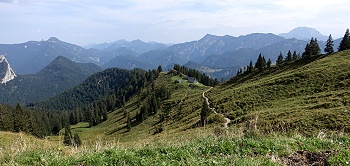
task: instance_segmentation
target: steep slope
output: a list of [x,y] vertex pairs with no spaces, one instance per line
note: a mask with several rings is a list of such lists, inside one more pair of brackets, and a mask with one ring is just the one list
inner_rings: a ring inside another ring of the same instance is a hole
[[13,104],[19,102],[22,104],[26,104],[39,101],[53,96],[71,88],[77,85],[87,78],[87,77],[96,72],[102,70],[99,66],[91,63],[81,63],[81,64],[73,62],[66,58],[61,56],[59,56],[47,66],[35,74],[22,75],[18,75],[15,79],[0,86],[2,93],[0,97],[0,103]]
[[328,56],[315,59],[310,63],[304,62],[303,60],[280,67],[274,67],[263,72],[255,72],[252,74],[243,75],[233,78],[227,82],[209,92],[209,98],[212,106],[230,118],[233,125],[238,126],[249,126],[257,128],[260,132],[268,132],[277,131],[284,132],[295,131],[308,134],[314,134],[322,130],[339,131],[350,132],[350,127],[347,121],[350,121],[349,111],[349,96],[350,90],[349,85],[350,79],[350,64],[348,60],[350,57],[350,51],[345,51]]
[[10,65],[5,57],[6,56],[0,55],[0,81],[1,81],[0,83],[2,84],[12,80],[16,77],[16,74],[15,73],[10,66]]
[[[84,139],[90,139],[92,135],[112,140],[116,136],[122,141],[132,141],[142,139],[158,133],[172,134],[181,132],[200,126],[200,113],[203,107],[203,91],[209,100],[210,105],[219,115],[223,113],[224,117],[213,114],[208,118],[208,128],[215,127],[226,122],[225,117],[230,119],[229,128],[245,133],[251,130],[263,134],[274,132],[295,132],[308,135],[314,135],[320,132],[350,132],[349,119],[349,102],[350,64],[347,60],[350,56],[350,50],[332,55],[319,57],[308,61],[299,61],[279,67],[275,66],[263,72],[254,71],[254,73],[235,77],[224,83],[211,89],[200,84],[189,83],[183,80],[182,76],[172,72],[161,73],[155,82],[144,88],[127,102],[124,107],[116,110],[108,115],[108,120],[93,128],[80,131]],[[149,106],[152,99],[152,93],[165,88],[172,93],[170,97],[156,102],[159,108],[153,115],[142,121],[138,118],[144,106]],[[129,116],[131,131],[128,127],[127,113]]]

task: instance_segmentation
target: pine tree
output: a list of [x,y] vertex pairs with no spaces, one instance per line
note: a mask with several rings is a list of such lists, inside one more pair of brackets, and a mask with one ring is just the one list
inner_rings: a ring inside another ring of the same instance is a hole
[[338,51],[343,51],[349,49],[350,49],[350,42],[349,31],[349,27],[346,31],[342,40],[340,43],[339,48],[338,46]]
[[255,68],[257,68],[261,71],[266,68],[266,61],[265,57],[260,54],[262,53],[260,53],[258,58],[255,64]]
[[331,34],[330,34],[325,46],[324,50],[328,55],[333,53],[334,51],[333,46],[334,46],[333,42],[334,42],[332,37]]
[[289,50],[287,54],[287,56],[285,60],[285,62],[292,62],[293,60],[292,54],[290,50]]
[[277,59],[276,63],[278,66],[283,64],[284,61],[283,60],[284,58],[282,52],[280,52],[280,54]]
[[35,136],[39,137],[43,137],[43,133],[41,132],[40,131],[38,124],[35,117],[37,117],[32,113],[34,112],[30,112],[29,114],[29,118],[28,125],[29,132]]
[[70,130],[70,125],[67,124],[65,127],[65,131],[63,143],[64,145],[69,146],[73,144],[71,143],[75,140],[72,139],[71,128]]
[[78,147],[82,145],[82,142],[78,134],[76,133],[75,132],[73,139],[76,147]]
[[0,103],[0,131],[4,131],[5,130],[4,123],[4,109],[2,105]]
[[267,66],[267,62],[264,56],[262,58],[262,66],[261,64],[262,68],[261,70],[265,69]]
[[26,116],[24,111],[22,107],[21,107],[19,103],[17,103],[17,104],[14,111],[13,116],[14,126],[14,130],[15,132],[26,131],[27,129],[27,125],[25,116]]
[[314,39],[315,38],[311,38],[310,43],[307,44],[305,48],[305,50],[303,54],[303,58],[311,58],[313,56],[318,56],[321,52],[321,50],[319,46],[316,38]]
[[316,37],[314,40],[310,42],[311,48],[311,54],[317,56],[321,54],[321,50],[318,44],[317,39]]
[[204,127],[206,124],[207,119],[211,113],[211,109],[209,109],[207,104],[205,100],[202,105],[202,109],[200,113],[202,126]]
[[301,58],[299,54],[295,53],[297,52],[295,50],[293,53],[293,57],[292,55],[293,59],[292,57],[293,61],[296,61],[300,59]]
[[267,67],[270,68],[272,64],[272,62],[270,58],[269,58],[267,62]]
[[159,68],[157,69],[158,73],[161,73],[163,70],[161,65],[157,67]]
[[302,53],[302,58],[307,58],[311,56],[311,53],[309,43],[307,43],[304,50],[303,55]]
[[251,60],[249,64],[248,71],[250,73],[252,73],[254,69],[253,62]]

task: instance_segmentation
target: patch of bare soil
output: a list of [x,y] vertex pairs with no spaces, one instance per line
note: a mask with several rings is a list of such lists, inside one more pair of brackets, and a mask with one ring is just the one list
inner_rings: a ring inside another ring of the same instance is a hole
[[334,151],[315,152],[301,151],[297,151],[297,152],[287,157],[284,157],[281,159],[283,164],[290,166],[329,166],[328,161],[330,157],[334,152]]

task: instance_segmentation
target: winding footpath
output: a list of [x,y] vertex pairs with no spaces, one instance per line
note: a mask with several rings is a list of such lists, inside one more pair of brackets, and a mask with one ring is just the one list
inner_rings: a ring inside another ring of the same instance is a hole
[[[211,108],[210,105],[208,97],[205,96],[205,93],[209,92],[213,87],[210,87],[210,88],[202,93],[202,97],[205,99],[206,103],[207,104],[209,109],[210,109],[216,114],[218,114],[215,109],[216,108]],[[227,128],[229,123],[230,123],[231,120],[229,118],[225,117],[223,118],[227,121],[223,124],[225,128]]]

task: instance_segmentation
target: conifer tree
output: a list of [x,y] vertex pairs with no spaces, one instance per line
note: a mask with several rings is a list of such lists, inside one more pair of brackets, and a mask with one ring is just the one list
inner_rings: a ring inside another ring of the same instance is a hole
[[41,137],[43,136],[42,132],[40,132],[40,130],[34,114],[32,113],[34,112],[30,112],[29,115],[28,128],[30,133],[34,135],[34,136]]
[[293,53],[293,57],[292,55],[293,59],[292,57],[293,61],[296,61],[300,59],[301,58],[299,54],[295,53],[297,52],[295,50]]
[[207,119],[211,113],[211,110],[209,109],[207,104],[205,100],[202,105],[202,109],[200,113],[202,126],[204,127],[206,124]]
[[270,68],[272,64],[272,62],[270,58],[269,58],[267,62],[267,67]]
[[316,37],[314,40],[310,42],[311,48],[311,54],[316,56],[320,55],[321,51],[321,50],[318,44],[317,39]]
[[261,71],[266,68],[266,61],[265,57],[260,54],[262,53],[260,53],[256,63],[255,64],[255,68],[257,68]]
[[310,47],[308,42],[305,47],[304,51],[302,55],[302,58],[307,58],[311,56]]
[[343,51],[349,49],[350,49],[350,42],[349,31],[349,27],[346,31],[342,40],[340,43],[339,48],[338,46],[338,51]]
[[311,58],[313,56],[318,56],[321,52],[321,50],[319,46],[316,38],[314,39],[315,38],[311,38],[310,43],[307,44],[305,48],[305,50],[303,54],[303,58]]
[[71,132],[70,125],[67,124],[65,127],[65,132],[64,137],[63,144],[67,146],[72,145],[73,140]]
[[74,142],[76,147],[78,147],[82,145],[82,142],[78,134],[76,132],[73,137]]
[[252,73],[254,68],[253,63],[251,60],[249,64],[248,71],[250,73]]
[[280,52],[280,54],[277,59],[276,63],[278,66],[283,64],[283,60],[284,58],[282,52]]
[[332,37],[331,34],[330,34],[326,43],[324,50],[328,55],[333,53],[334,51],[333,46],[334,46],[333,42],[334,42]]
[[26,125],[27,125],[25,115],[25,113],[23,109],[18,102],[17,104],[14,111],[13,116],[14,114],[13,122],[14,120],[14,131],[16,132],[25,131],[27,130]]
[[290,50],[289,50],[287,54],[287,56],[285,60],[285,62],[292,62],[293,60],[292,54]]
[[263,70],[264,69],[265,69],[267,65],[267,62],[264,56],[262,58],[262,66],[261,64]]
[[0,131],[4,131],[5,130],[4,127],[4,116],[3,113],[4,115],[4,110],[2,109],[4,109],[2,105],[0,103]]
[[160,73],[163,71],[163,70],[161,65],[159,65],[157,70],[159,74]]

